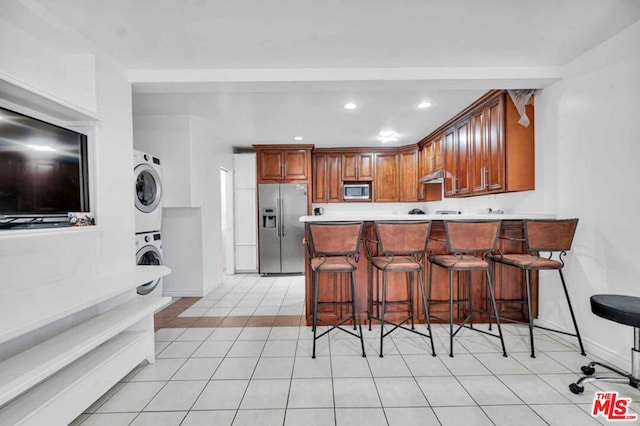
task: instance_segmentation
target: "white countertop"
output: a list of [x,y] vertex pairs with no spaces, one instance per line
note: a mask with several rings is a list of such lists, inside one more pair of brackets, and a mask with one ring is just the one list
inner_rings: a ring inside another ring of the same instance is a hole
[[300,216],[299,222],[343,221],[370,221],[393,220],[401,221],[410,220],[420,221],[421,220],[511,220],[534,219],[554,219],[556,215],[533,213],[517,213],[501,214],[491,213],[447,214],[428,214],[420,215],[398,214],[377,214],[374,212],[351,212],[347,213],[337,213],[314,216]]

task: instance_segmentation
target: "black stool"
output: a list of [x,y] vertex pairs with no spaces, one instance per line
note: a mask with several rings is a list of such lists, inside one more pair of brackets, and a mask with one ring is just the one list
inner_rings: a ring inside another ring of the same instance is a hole
[[[585,375],[576,382],[569,385],[569,389],[575,394],[581,394],[584,390],[582,384],[598,380],[621,382],[627,382],[632,388],[640,388],[640,297],[627,296],[623,295],[600,294],[602,295],[593,295],[590,299],[592,312],[596,315],[609,320],[622,324],[634,327],[634,347],[631,349],[632,353],[632,370],[631,374],[627,373],[612,366],[603,363],[592,361],[587,365],[580,368]],[[604,376],[595,374],[595,366],[603,367],[617,374],[619,376]]]

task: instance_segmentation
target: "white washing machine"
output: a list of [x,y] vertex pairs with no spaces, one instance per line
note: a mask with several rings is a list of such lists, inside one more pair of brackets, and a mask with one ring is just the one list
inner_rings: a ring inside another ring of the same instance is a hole
[[[161,234],[157,232],[136,234],[136,261],[137,265],[163,265],[162,244]],[[137,293],[141,295],[163,296],[163,291],[162,278],[143,284],[137,288]]]
[[135,234],[149,232],[159,232],[161,229],[162,211],[162,195],[163,191],[160,159],[149,154],[140,151],[134,150],[134,184],[135,214]]

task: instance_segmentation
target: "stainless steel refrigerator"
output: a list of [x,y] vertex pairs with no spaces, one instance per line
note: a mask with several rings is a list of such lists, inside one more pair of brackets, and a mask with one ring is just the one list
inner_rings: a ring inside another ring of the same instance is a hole
[[307,215],[307,184],[259,184],[259,270],[260,274],[303,273],[305,256],[303,240],[304,236],[304,224],[299,221],[299,217]]

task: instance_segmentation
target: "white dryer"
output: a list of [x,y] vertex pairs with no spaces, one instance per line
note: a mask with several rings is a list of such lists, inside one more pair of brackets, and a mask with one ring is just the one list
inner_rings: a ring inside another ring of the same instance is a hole
[[[137,265],[163,265],[162,244],[161,234],[157,232],[136,234],[136,261]],[[163,296],[163,292],[162,277],[155,280],[145,283],[137,288],[137,293],[141,295]]]
[[162,197],[163,189],[160,159],[149,154],[140,151],[134,150],[134,184],[135,214],[135,234],[147,232],[159,232],[161,229],[162,213]]

